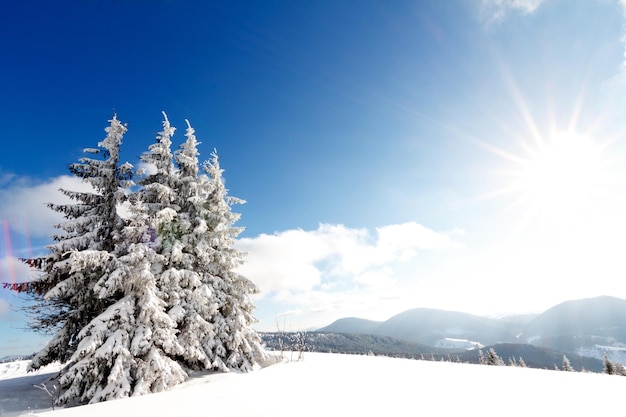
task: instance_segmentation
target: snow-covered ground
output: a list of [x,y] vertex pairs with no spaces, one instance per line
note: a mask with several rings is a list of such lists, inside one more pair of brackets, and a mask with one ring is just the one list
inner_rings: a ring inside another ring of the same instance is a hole
[[468,349],[466,350],[480,348],[485,347],[481,343],[465,339],[447,338],[438,340],[435,344],[435,347],[445,348],[452,349]]
[[322,415],[371,416],[451,416],[470,415],[493,416],[598,415],[619,413],[619,400],[626,391],[626,377],[507,367],[498,367],[380,357],[314,353],[306,353],[303,361],[281,362],[249,374],[209,373],[192,377],[187,382],[168,392],[42,413],[35,402],[42,398],[40,390],[31,387],[37,377],[14,373],[11,378],[0,381],[0,404],[7,404],[6,398],[21,398],[22,409],[6,409],[0,412],[1,417],[24,415],[56,417],[162,416],[166,417],[211,416],[318,416]]
[[596,345],[592,348],[581,348],[577,349],[576,353],[583,356],[593,357],[602,360],[605,355],[613,362],[618,362],[618,363],[626,365],[626,346],[622,345],[615,345],[611,346],[603,345]]

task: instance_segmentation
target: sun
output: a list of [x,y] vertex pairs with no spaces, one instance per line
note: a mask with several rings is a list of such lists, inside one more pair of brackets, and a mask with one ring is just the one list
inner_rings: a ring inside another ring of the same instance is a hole
[[522,159],[516,172],[513,188],[517,190],[519,202],[525,204],[527,221],[538,221],[542,224],[555,227],[572,225],[572,223],[587,221],[598,214],[598,210],[607,180],[606,162],[603,156],[602,148],[591,137],[571,131],[563,131],[553,135],[546,140],[538,142],[534,148],[527,147],[528,157]]

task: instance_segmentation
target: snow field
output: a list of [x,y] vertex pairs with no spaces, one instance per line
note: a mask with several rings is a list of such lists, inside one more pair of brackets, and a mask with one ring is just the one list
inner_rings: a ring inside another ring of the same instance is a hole
[[626,390],[626,378],[601,374],[564,372],[523,368],[486,366],[365,356],[315,353],[307,353],[301,362],[280,362],[252,373],[198,373],[171,391],[90,405],[33,414],[24,409],[24,414],[42,417],[76,417],[81,416],[100,417],[138,415],[148,415],[152,417],[227,416],[265,416],[280,417],[332,415],[369,416],[413,416],[418,415],[439,416],[462,415],[499,416],[587,415],[614,414],[616,403],[609,399],[619,399]]

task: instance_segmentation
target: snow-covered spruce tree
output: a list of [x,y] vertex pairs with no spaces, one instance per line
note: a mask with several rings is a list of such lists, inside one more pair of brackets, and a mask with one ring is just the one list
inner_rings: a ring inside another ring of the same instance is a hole
[[135,216],[144,219],[148,227],[147,243],[163,260],[154,271],[156,284],[160,296],[166,303],[166,311],[176,324],[182,349],[175,359],[192,369],[209,369],[211,363],[201,346],[201,341],[207,337],[212,337],[212,327],[206,320],[212,316],[216,303],[210,301],[212,290],[200,280],[193,243],[184,245],[183,240],[190,241],[186,236],[193,234],[193,226],[190,218],[193,214],[193,198],[197,198],[198,170],[197,153],[197,144],[193,130],[189,127],[187,133],[187,141],[176,154],[177,170],[174,165],[170,142],[175,130],[164,113],[163,131],[157,135],[157,140],[140,159],[154,170],[138,183],[144,187],[137,191],[132,199]]
[[218,310],[218,303],[210,286],[211,282],[209,273],[210,259],[206,256],[208,247],[206,218],[210,215],[205,199],[210,193],[211,185],[207,176],[199,174],[197,141],[194,130],[187,120],[186,140],[175,153],[174,157],[178,170],[175,179],[175,204],[178,208],[176,228],[179,236],[170,236],[172,242],[164,247],[169,263],[167,269],[163,271],[161,282],[167,287],[169,315],[177,322],[179,342],[183,348],[183,354],[177,359],[190,368],[196,370],[213,369],[213,362],[203,345],[215,338],[214,327],[211,321]]
[[179,241],[181,235],[178,212],[180,208],[176,203],[177,199],[178,175],[175,167],[171,150],[172,138],[176,129],[170,123],[164,111],[163,130],[157,133],[156,142],[148,147],[148,152],[139,156],[144,166],[138,173],[141,178],[138,182],[141,188],[134,192],[130,198],[134,220],[143,222],[145,229],[136,229],[138,234],[134,237],[134,241],[142,240],[162,257],[163,261],[159,265],[159,270],[154,271],[158,289],[162,298],[167,302],[168,309],[173,305],[178,305],[181,294],[177,279],[177,274],[163,274],[163,270],[172,268],[170,260],[172,253],[179,253],[181,245]]
[[38,291],[31,295],[35,298],[31,313],[33,320],[30,325],[33,330],[55,334],[52,339],[34,358],[28,369],[37,369],[56,360],[64,362],[73,354],[77,345],[77,336],[83,327],[112,303],[112,299],[95,297],[93,287],[103,272],[103,265],[85,264],[83,268],[72,267],[72,257],[77,253],[93,251],[112,252],[119,240],[124,221],[118,214],[117,207],[125,199],[125,191],[132,183],[132,165],[119,163],[119,150],[126,127],[114,116],[105,130],[108,135],[94,148],[87,148],[84,152],[95,157],[84,157],[69,166],[70,172],[92,186],[93,192],[83,192],[61,189],[60,191],[76,203],[65,204],[48,204],[49,208],[64,215],[65,221],[55,226],[60,232],[53,236],[54,243],[48,246],[50,252],[46,257],[23,260],[43,273],[37,282]]
[[206,235],[196,249],[207,268],[210,288],[217,303],[217,311],[210,321],[215,328],[215,339],[207,338],[203,343],[215,369],[248,371],[257,366],[257,359],[266,357],[259,336],[251,326],[255,320],[253,316],[254,306],[251,300],[251,295],[258,292],[258,287],[247,278],[236,272],[236,268],[243,262],[244,254],[234,247],[235,239],[244,229],[233,225],[241,216],[231,211],[231,205],[245,203],[245,201],[227,195],[217,154],[214,150],[211,161],[205,162],[204,168],[209,176],[210,192],[206,200],[208,216],[199,227]]
[[[182,347],[177,343],[175,323],[165,311],[166,303],[160,298],[154,272],[164,259],[142,241],[128,244],[127,254],[117,257],[102,252],[80,253],[73,258],[73,267],[82,268],[81,264],[108,265],[103,269],[111,272],[102,276],[94,288],[102,299],[121,294],[121,298],[92,320],[78,335],[79,344],[59,380],[62,392],[58,403],[72,405],[90,403],[166,390],[186,379],[186,374],[178,363],[171,358],[182,354]],[[145,223],[129,225],[130,235],[137,236],[136,229],[146,229]]]
[[564,355],[563,354],[562,365],[561,370],[563,371],[574,372],[575,370],[572,366],[568,358]]
[[[173,299],[181,297],[177,274],[165,273],[171,266],[172,253],[178,252],[180,247],[176,200],[177,174],[173,164],[171,149],[171,137],[175,131],[164,112],[163,130],[157,134],[157,140],[141,158],[151,172],[138,183],[143,187],[131,194],[130,221],[124,231],[124,239],[117,249],[121,256],[109,258],[107,262],[110,273],[103,275],[95,287],[99,296],[105,298],[115,294],[121,294],[117,302],[89,323],[79,335],[80,342],[60,380],[63,391],[59,401],[63,403],[91,403],[128,396],[160,391],[182,382],[187,375],[175,359],[185,352],[177,340],[176,322],[167,312]],[[94,263],[94,256],[76,257],[75,262]]]
[[170,123],[164,111],[163,114],[164,118],[163,125],[163,130],[157,134],[156,142],[149,146],[149,151],[140,156],[140,160],[146,167],[139,171],[140,177],[147,171],[149,171],[146,176],[137,182],[142,187],[135,195],[141,203],[144,214],[148,217],[153,217],[161,210],[167,208],[173,208],[176,212],[179,208],[173,205],[176,198],[175,193],[176,178],[177,174],[173,161],[173,156],[171,150],[171,138],[176,130]]
[[485,357],[483,352],[482,349],[478,349],[478,363],[481,365],[485,365]]
[[[180,237],[182,233],[179,212],[180,208],[177,204],[179,199],[177,195],[179,185],[178,174],[175,167],[171,150],[171,138],[176,130],[169,121],[164,111],[163,130],[157,134],[156,142],[149,146],[149,150],[140,157],[141,161],[147,166],[148,174],[138,182],[141,188],[131,195],[131,203],[134,217],[143,221],[146,226],[145,237],[146,243],[164,258],[159,270],[154,270],[157,281],[157,288],[162,292],[161,297],[166,301],[169,308],[180,304],[181,290],[178,283],[179,275],[174,273],[163,274],[164,270],[173,268],[171,260],[172,255],[176,256],[181,250]],[[139,176],[143,176],[143,172],[139,172]]]
[[607,354],[605,352],[603,360],[604,369],[604,373],[611,375],[615,375],[626,376],[626,369],[621,363],[613,362],[609,359]]
[[169,314],[178,324],[178,340],[185,350],[179,360],[191,369],[250,370],[256,366],[256,360],[265,356],[258,335],[250,328],[253,306],[248,296],[256,291],[256,287],[245,278],[235,273],[234,269],[242,260],[242,254],[232,248],[235,238],[242,229],[232,226],[240,217],[230,211],[230,204],[244,201],[227,197],[217,156],[213,155],[213,164],[204,165],[206,173],[199,174],[198,153],[195,132],[187,120],[186,140],[175,153],[175,160],[178,170],[175,178],[174,206],[179,207],[176,216],[176,235],[159,233],[159,242],[171,241],[162,245],[162,252],[169,260],[160,280],[167,289]]
[[484,358],[484,364],[486,365],[499,366],[503,366],[505,365],[503,360],[498,356],[494,348],[492,346],[488,351],[486,356]]

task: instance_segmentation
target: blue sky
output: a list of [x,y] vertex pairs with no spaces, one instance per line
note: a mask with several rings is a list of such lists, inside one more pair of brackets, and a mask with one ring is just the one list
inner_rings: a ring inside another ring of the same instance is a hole
[[[243,272],[263,289],[255,300],[260,330],[320,327],[346,315],[381,320],[411,307],[430,307],[484,314],[538,312],[568,299],[605,295],[625,297],[626,199],[626,68],[624,64],[624,4],[617,0],[541,0],[305,1],[219,2],[185,1],[88,1],[72,2],[24,1],[5,6],[0,22],[2,52],[0,110],[3,139],[0,160],[0,217],[4,234],[0,242],[0,282],[16,282],[29,275],[12,258],[43,254],[57,216],[44,205],[60,198],[58,187],[80,188],[66,168],[105,136],[103,130],[113,113],[130,127],[123,144],[123,158],[135,165],[161,128],[161,110],[178,129],[173,146],[184,141],[185,118],[197,129],[202,159],[217,148],[230,193],[248,202],[233,209],[242,214],[240,247],[250,253]],[[0,356],[37,350],[46,339],[21,330],[26,325],[13,293],[0,289]]]

